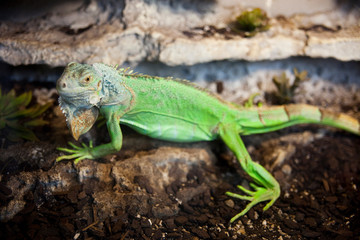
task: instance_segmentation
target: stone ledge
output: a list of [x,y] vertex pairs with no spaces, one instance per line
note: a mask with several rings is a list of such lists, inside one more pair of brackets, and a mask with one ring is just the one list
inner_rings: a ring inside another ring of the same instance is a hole
[[350,29],[341,30],[337,32],[328,32],[320,33],[311,31],[307,33],[308,35],[308,42],[305,48],[305,55],[313,57],[324,57],[322,58],[330,57],[335,58],[342,61],[360,60],[360,27],[354,27]]
[[159,56],[160,61],[169,65],[190,65],[212,61],[225,60],[244,60],[251,61],[272,60],[288,58],[289,57],[302,55],[306,40],[306,34],[302,31],[294,29],[293,32],[275,29],[265,33],[260,33],[252,38],[244,38],[234,35],[229,39],[217,34],[213,36],[209,37],[191,38],[183,36],[178,38],[174,38],[172,42],[161,44],[161,50]]
[[[72,37],[59,31],[43,31],[11,35],[2,34],[0,38],[0,59],[13,65],[30,64],[47,64],[53,66],[63,66],[72,61],[92,63],[93,62],[103,62],[111,64],[136,63],[146,60],[157,60],[171,66],[180,65],[187,65],[222,60],[243,60],[254,61],[283,59],[294,56],[306,56],[314,58],[320,57],[325,58],[331,57],[343,61],[360,60],[360,44],[359,27],[333,32],[322,32],[306,31],[297,29],[275,28],[265,33],[261,33],[252,38],[242,38],[234,35],[231,39],[226,39],[218,34],[208,37],[189,37],[181,33],[170,33],[162,30],[149,33],[135,27],[124,30],[117,29],[112,26],[103,26],[108,30],[100,35],[97,27],[83,36]],[[61,41],[54,40],[56,35]],[[87,38],[86,35],[93,36]]]
[[[180,2],[174,5],[166,2],[148,2],[141,0],[128,1],[123,4],[117,3],[113,5],[95,0],[88,2],[80,1],[65,7],[61,5],[46,9],[34,16],[28,16],[20,21],[15,17],[8,17],[7,21],[0,22],[0,60],[13,65],[30,64],[47,64],[51,66],[63,66],[72,60],[86,63],[103,62],[110,64],[128,64],[135,65],[143,60],[158,61],[172,66],[197,64],[221,60],[240,60],[255,61],[285,59],[294,56],[307,56],[313,58],[333,58],[343,61],[360,60],[360,37],[358,24],[355,20],[359,14],[357,10],[345,10],[333,1],[323,8],[308,12],[299,10],[296,15],[276,18],[277,14],[288,13],[285,7],[282,12],[273,12],[275,8],[267,9],[269,15],[273,15],[270,30],[259,34],[252,38],[245,38],[232,34],[224,34],[216,31],[209,35],[204,28],[225,29],[228,23],[247,6],[251,2],[241,2],[201,3],[192,3]],[[312,30],[312,28],[320,25],[323,29],[319,31]],[[277,6],[283,1],[277,0],[272,7]],[[259,3],[258,7],[266,8]],[[12,16],[11,10],[7,15]]]

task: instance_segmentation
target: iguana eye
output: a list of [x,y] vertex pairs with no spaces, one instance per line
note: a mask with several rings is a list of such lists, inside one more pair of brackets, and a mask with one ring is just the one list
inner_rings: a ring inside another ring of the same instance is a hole
[[90,76],[86,76],[83,80],[84,83],[90,83],[92,79],[92,77]]

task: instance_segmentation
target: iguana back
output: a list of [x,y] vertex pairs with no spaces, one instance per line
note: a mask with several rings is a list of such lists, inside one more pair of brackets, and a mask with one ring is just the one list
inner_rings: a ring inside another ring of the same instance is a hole
[[217,127],[220,122],[229,122],[234,121],[237,111],[231,104],[224,101],[215,95],[186,81],[142,76],[134,76],[128,75],[124,80],[126,84],[134,92],[134,103],[130,110],[122,117],[120,121],[141,133],[152,137],[166,140],[183,142],[188,141],[212,140],[218,137]]
[[219,124],[227,125],[230,124],[236,124],[238,133],[245,135],[268,132],[276,130],[296,124],[307,123],[318,123],[340,128],[354,133],[359,135],[359,124],[357,120],[344,114],[334,114],[328,111],[322,110],[317,107],[304,104],[295,104],[279,106],[244,108],[236,107],[232,104],[222,100],[219,96],[186,81],[154,77],[131,75],[127,75],[125,79],[126,85],[133,91],[135,98],[132,108],[121,118],[121,122],[133,128],[142,134],[152,137],[166,140],[184,142],[215,140],[218,136],[218,128]]

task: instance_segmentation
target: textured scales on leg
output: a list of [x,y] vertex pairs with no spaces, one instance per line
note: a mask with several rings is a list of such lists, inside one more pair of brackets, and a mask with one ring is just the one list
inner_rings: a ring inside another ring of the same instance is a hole
[[233,104],[226,102],[216,95],[187,81],[141,75],[134,74],[130,71],[99,63],[91,64],[68,63],[63,73],[57,82],[60,106],[66,117],[68,126],[73,136],[76,140],[92,127],[100,113],[104,116],[111,142],[94,147],[90,141],[89,147],[83,143],[81,148],[69,142],[71,148],[57,148],[69,155],[58,156],[57,161],[74,159],[75,164],[84,159],[96,159],[116,152],[121,149],[123,139],[120,124],[125,124],[142,134],[159,139],[182,142],[210,141],[220,137],[234,154],[245,172],[255,181],[249,185],[255,190],[249,190],[238,186],[245,195],[227,192],[226,195],[250,202],[243,211],[231,219],[231,223],[244,214],[256,204],[268,201],[264,208],[268,209],[280,195],[280,186],[274,177],[264,168],[259,164],[252,161],[239,135],[248,135],[273,131],[297,124],[308,123],[316,123],[340,128],[358,135],[360,126],[357,120],[345,114],[334,114],[316,107],[302,104],[255,108],[238,108]]
[[257,163],[253,162],[245,146],[238,133],[239,130],[236,125],[226,125],[220,127],[220,137],[235,155],[244,171],[254,180],[255,184],[249,184],[255,191],[248,190],[241,186],[238,186],[238,188],[248,195],[240,195],[235,193],[227,192],[226,195],[233,197],[243,200],[250,201],[250,202],[243,211],[238,214],[231,219],[230,222],[234,222],[238,218],[245,214],[255,205],[261,202],[265,201],[269,201],[264,208],[265,211],[272,205],[280,195],[280,186],[276,180],[267,170]]

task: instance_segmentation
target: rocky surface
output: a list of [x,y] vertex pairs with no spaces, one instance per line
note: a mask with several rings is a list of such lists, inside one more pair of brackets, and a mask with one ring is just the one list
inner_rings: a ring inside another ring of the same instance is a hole
[[[184,144],[163,142],[141,136],[124,127],[124,143],[121,152],[93,161],[85,160],[74,166],[71,161],[55,162],[60,153],[55,149],[71,139],[63,116],[56,105],[45,114],[51,125],[36,130],[40,142],[10,143],[2,137],[0,152],[0,239],[9,239],[257,239],[261,238],[272,239],[355,239],[360,237],[359,218],[359,137],[342,132],[313,126],[298,126],[274,133],[243,137],[251,156],[272,172],[281,185],[282,193],[275,205],[263,213],[263,204],[258,205],[232,226],[228,220],[243,209],[246,203],[227,197],[224,193],[228,191],[238,192],[237,184],[248,186],[247,176],[240,169],[232,154],[220,142]],[[30,4],[21,0],[15,0],[0,6],[0,83],[5,91],[13,87],[20,92],[42,86],[33,93],[38,102],[45,102],[50,98],[56,103],[56,93],[43,87],[53,88],[64,66],[71,61],[133,65],[136,71],[151,75],[179,77],[195,81],[230,101],[241,104],[253,93],[260,93],[255,102],[271,103],[271,94],[275,88],[270,79],[284,71],[292,79],[292,68],[308,71],[311,80],[301,85],[293,100],[298,103],[308,103],[347,113],[360,119],[359,60],[359,9],[356,1],[313,1],[310,8],[297,1],[276,0],[270,1],[145,1],[141,0],[127,1],[50,1],[40,0]],[[232,32],[227,24],[248,7],[262,7],[271,18],[271,29],[252,38],[244,38]],[[109,141],[105,128],[94,128],[80,140],[87,142],[91,138],[99,144]]]
[[[221,142],[178,144],[149,139],[123,127],[124,143],[120,152],[94,161],[84,160],[75,166],[71,161],[56,163],[55,158],[60,155],[55,147],[64,146],[71,138],[59,107],[55,105],[46,115],[51,124],[36,131],[41,142],[30,142],[10,143],[3,139],[0,151],[0,214],[1,218],[0,235],[1,239],[48,238],[58,239],[65,238],[86,239],[90,237],[97,239],[107,238],[112,239],[155,239],[168,238],[191,239],[195,238],[206,239],[256,239],[263,237],[270,239],[303,239],[316,237],[322,239],[336,238],[341,239],[360,237],[358,208],[359,158],[357,147],[360,143],[357,136],[316,126],[297,126],[279,132],[243,137],[252,157],[272,172],[281,184],[282,195],[275,205],[263,213],[261,203],[233,225],[228,223],[229,219],[243,209],[246,203],[226,196],[225,191],[238,192],[237,183],[249,187],[247,176],[240,169],[237,162]],[[325,106],[332,110],[346,112],[359,119],[360,91],[348,71],[348,75],[342,84],[317,79],[304,83],[295,96],[296,101]],[[245,93],[256,89],[264,94],[259,97],[267,102],[272,90],[270,82],[238,82],[229,89],[226,83],[210,83],[208,87],[213,87],[228,100],[235,99],[237,103],[241,103],[238,92]],[[92,138],[98,144],[108,142],[107,129],[95,127],[80,140],[87,142]],[[46,97],[57,100],[53,90],[34,90],[38,102],[46,101]],[[35,88],[33,83],[13,83],[18,92]],[[328,74],[338,80],[336,74],[323,73],[323,78]]]
[[360,25],[351,29],[348,29],[336,32],[308,32],[308,43],[304,50],[306,55],[314,57],[333,57],[343,61],[355,60],[359,60],[359,56],[357,56],[360,49],[360,37],[359,33],[360,29]]
[[[215,157],[205,145],[197,144],[189,148],[162,147],[151,151],[140,152],[122,160],[113,156],[110,162],[84,161],[74,167],[70,162],[59,163],[48,169],[42,164],[37,163],[44,168],[14,175],[10,172],[0,176],[8,183],[2,187],[10,189],[12,198],[0,211],[0,221],[7,221],[11,219],[25,207],[26,201],[25,196],[35,190],[36,186],[42,186],[43,196],[45,198],[67,192],[75,187],[83,184],[92,186],[92,198],[98,209],[96,216],[102,220],[112,215],[115,209],[120,209],[124,211],[128,208],[141,209],[135,213],[141,216],[151,211],[156,218],[162,218],[176,215],[180,210],[180,205],[186,204],[195,196],[208,191],[212,186],[216,186],[215,177],[203,172],[210,166],[214,164]],[[38,146],[29,152],[33,145],[27,145],[25,150],[14,155],[12,150],[2,151],[1,163],[11,158],[20,159],[32,159],[36,161],[44,161],[43,156],[52,158],[57,156],[51,153],[54,149],[46,143],[43,148]],[[201,184],[191,188],[177,189],[176,194],[167,195],[167,192],[172,191],[171,187],[179,183],[187,182],[188,178],[194,171],[200,176],[192,176],[196,179],[201,178]],[[21,166],[22,164],[35,166],[37,162],[20,162],[15,163]],[[129,154],[126,149],[124,154]]]
[[[56,1],[51,4],[40,2],[34,6],[10,4],[1,10],[0,37],[0,59],[12,65],[31,64],[47,64],[53,66],[63,66],[72,61],[92,63],[101,62],[112,64],[136,64],[144,60],[159,61],[168,65],[190,65],[221,60],[245,60],[252,61],[282,59],[293,56],[330,57],[345,61],[360,59],[360,41],[357,20],[360,14],[355,3],[350,1],[340,4],[330,1],[321,8],[319,4],[311,11],[299,6],[299,12],[291,15],[275,11],[276,6],[289,6],[275,0],[271,6],[236,2],[190,1],[160,1],[148,2],[140,0],[132,1],[94,1],[78,1],[68,2]],[[227,25],[249,6],[261,6],[272,16],[270,29],[251,38],[244,38],[232,32]]]
[[[255,207],[247,214],[234,224],[228,224],[229,219],[236,214],[245,206],[245,202],[229,198],[224,193],[229,190],[237,193],[236,184],[248,185],[247,177],[240,170],[233,156],[220,143],[174,144],[151,140],[126,129],[124,134],[126,141],[121,153],[93,161],[85,160],[75,166],[70,161],[58,163],[53,162],[59,154],[54,148],[70,137],[64,124],[56,135],[46,130],[38,132],[41,142],[12,144],[0,150],[0,195],[1,211],[0,238],[5,239],[89,239],[161,239],[165,238],[178,239],[230,239],[296,239],[319,238],[353,239],[360,237],[359,220],[359,201],[357,188],[360,183],[359,174],[360,168],[358,160],[360,156],[357,147],[360,143],[358,137],[341,132],[322,131],[317,127],[293,128],[275,133],[258,136],[251,136],[244,138],[254,159],[270,169],[281,184],[282,193],[276,204],[263,214],[261,204]],[[60,126],[59,119],[55,118],[51,127]]]

